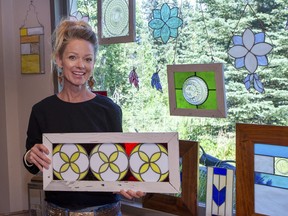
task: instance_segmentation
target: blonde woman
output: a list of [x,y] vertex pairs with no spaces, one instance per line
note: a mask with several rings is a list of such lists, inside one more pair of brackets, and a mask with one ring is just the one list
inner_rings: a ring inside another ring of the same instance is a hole
[[[24,156],[24,164],[28,171],[35,174],[48,168],[51,162],[47,156],[48,150],[42,143],[42,133],[49,133],[90,132],[122,132],[122,112],[120,107],[107,97],[95,94],[87,88],[87,82],[92,75],[97,51],[97,38],[95,33],[89,25],[83,21],[77,21],[63,20],[58,26],[53,34],[53,60],[62,71],[63,90],[59,93],[48,97],[39,102],[32,107],[27,133],[26,148],[27,150]],[[53,191],[46,191],[45,196],[47,204],[47,215],[121,215],[120,200],[120,194],[129,199],[142,197],[145,193],[138,191],[125,191],[123,190],[116,194],[109,192],[75,192]]]

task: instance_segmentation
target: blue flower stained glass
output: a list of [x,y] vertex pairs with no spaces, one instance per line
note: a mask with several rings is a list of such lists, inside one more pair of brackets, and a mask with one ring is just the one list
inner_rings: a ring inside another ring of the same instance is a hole
[[178,36],[178,28],[182,26],[183,22],[183,21],[179,16],[179,9],[178,7],[174,7],[170,9],[169,5],[166,3],[161,6],[161,9],[154,9],[153,12],[153,17],[148,24],[149,27],[153,29],[153,38],[157,39],[160,38],[165,45],[167,43],[170,37],[175,38],[179,37]]
[[262,93],[264,92],[263,84],[262,84],[256,71],[259,66],[268,66],[268,59],[266,55],[270,53],[273,47],[270,43],[265,42],[265,32],[255,33],[251,30],[248,27],[244,32],[242,36],[236,35],[233,36],[232,39],[234,46],[229,49],[228,53],[231,57],[235,58],[234,67],[237,69],[245,67],[245,68],[249,73],[244,80],[245,87],[248,91],[252,87],[259,92]]

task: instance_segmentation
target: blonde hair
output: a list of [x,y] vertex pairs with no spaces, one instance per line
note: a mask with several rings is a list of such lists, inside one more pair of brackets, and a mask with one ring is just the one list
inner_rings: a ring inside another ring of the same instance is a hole
[[96,34],[88,23],[85,22],[80,20],[81,21],[62,20],[56,28],[52,35],[52,48],[53,46],[52,57],[53,61],[55,62],[56,55],[59,55],[60,58],[62,58],[63,53],[68,43],[73,39],[82,39],[87,41],[91,43],[94,47],[94,55],[96,58],[96,55],[98,47],[98,42]]

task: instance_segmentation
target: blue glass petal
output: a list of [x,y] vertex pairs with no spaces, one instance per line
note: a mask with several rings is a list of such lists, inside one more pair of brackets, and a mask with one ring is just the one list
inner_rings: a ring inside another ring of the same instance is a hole
[[178,36],[178,29],[177,28],[175,29],[170,29],[170,36],[174,38],[177,38]]
[[154,9],[153,12],[153,18],[156,19],[161,19],[161,11],[158,9]]
[[161,29],[165,23],[160,19],[155,19],[151,20],[148,24],[149,27],[153,29]]
[[259,78],[258,74],[255,73],[254,76],[254,86],[255,90],[259,92],[259,93],[263,93],[264,92],[264,88],[262,83]]
[[244,80],[244,84],[247,90],[249,90],[251,86],[250,79],[251,75],[250,74],[246,76]]
[[263,66],[267,66],[268,64],[268,60],[266,56],[256,56],[258,63],[258,65]]
[[256,34],[255,35],[255,44],[262,42],[265,42],[265,33],[261,32]]
[[166,44],[169,39],[170,35],[170,28],[165,24],[161,30],[161,38],[164,44],[165,43]]
[[254,82],[254,74],[253,73],[249,75],[249,77],[250,79],[249,78],[250,82]]
[[170,17],[170,8],[167,3],[166,3],[162,5],[161,10],[161,17],[164,22],[167,22]]
[[177,17],[178,15],[178,9],[179,8],[175,7],[171,9],[171,12],[170,17]]
[[232,37],[232,42],[233,40],[234,45],[243,45],[243,41],[241,36],[237,35],[236,35]]
[[235,61],[235,68],[239,69],[240,68],[244,67],[245,66],[244,59],[246,58],[243,57],[241,58],[237,58]]
[[181,19],[177,17],[173,17],[169,19],[166,23],[170,28],[177,28],[181,26],[183,22],[182,19]]
[[153,37],[155,38],[159,38],[161,35],[161,29],[155,29],[153,32]]

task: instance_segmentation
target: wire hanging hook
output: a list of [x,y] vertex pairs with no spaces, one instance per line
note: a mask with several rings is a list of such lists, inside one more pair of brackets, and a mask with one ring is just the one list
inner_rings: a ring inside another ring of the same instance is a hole
[[40,26],[43,26],[39,20],[38,15],[38,11],[37,13],[36,7],[33,2],[33,0],[30,0],[30,5],[29,3],[28,10],[26,12],[25,18],[22,26],[20,27],[23,28],[25,26],[30,12],[33,10],[33,11],[36,16],[37,21]]

